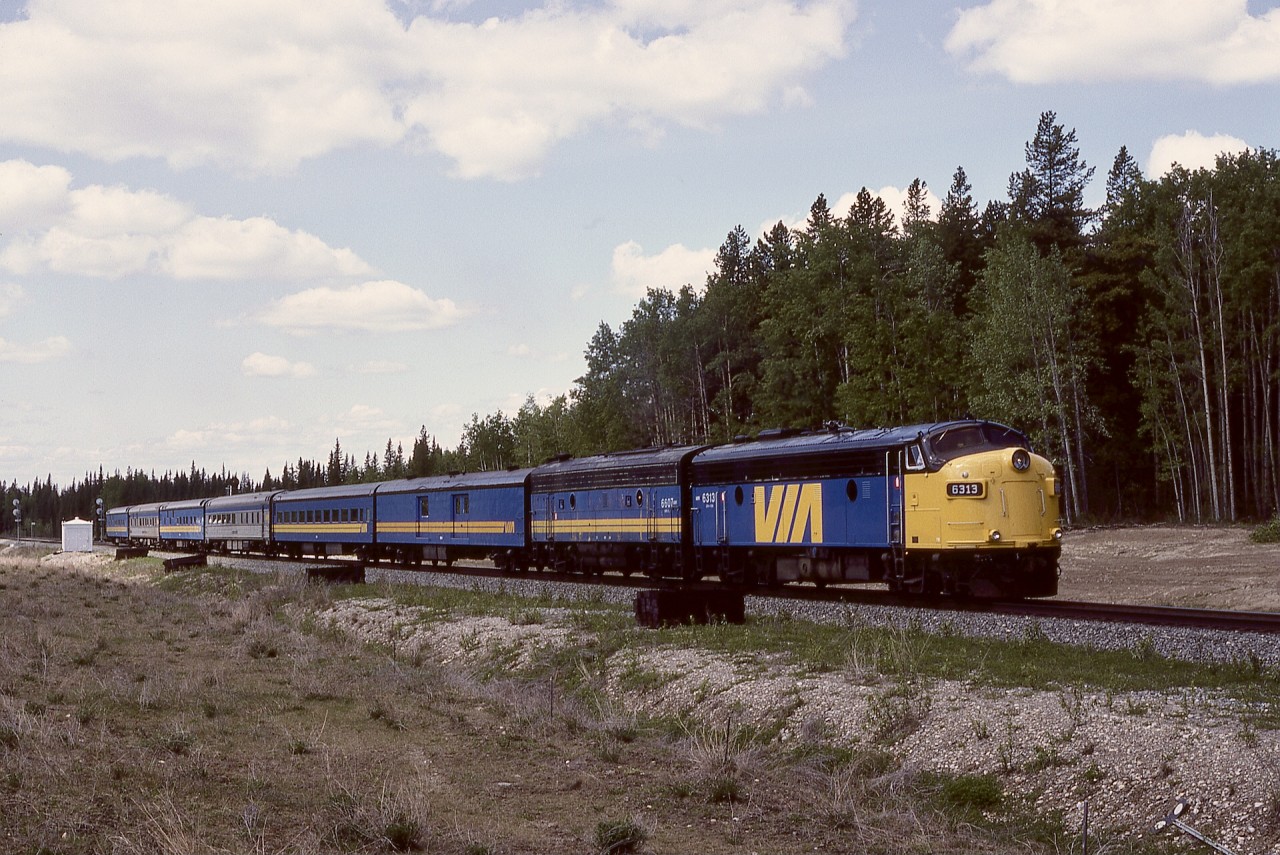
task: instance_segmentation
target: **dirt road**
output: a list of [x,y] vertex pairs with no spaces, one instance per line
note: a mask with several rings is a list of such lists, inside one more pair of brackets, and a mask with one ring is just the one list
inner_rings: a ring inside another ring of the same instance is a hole
[[1250,541],[1248,527],[1145,526],[1086,530],[1069,533],[1064,540],[1060,592],[1063,599],[1142,604],[1267,611],[1280,611],[1280,544],[1256,544]]

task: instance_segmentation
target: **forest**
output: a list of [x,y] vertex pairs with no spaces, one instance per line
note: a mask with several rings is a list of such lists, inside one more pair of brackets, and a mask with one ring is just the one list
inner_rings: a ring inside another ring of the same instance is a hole
[[977,207],[964,168],[957,168],[937,212],[930,210],[924,181],[912,181],[901,220],[864,187],[848,211],[832,211],[821,194],[799,228],[779,223],[754,242],[741,225],[729,230],[706,282],[650,291],[618,326],[602,322],[585,349],[586,370],[569,393],[543,404],[530,397],[515,414],[472,415],[456,449],[444,449],[423,429],[409,454],[391,443],[360,461],[336,443],[328,461],[287,464],[277,478],[188,473],[91,475],[65,492],[49,484],[0,485],[7,505],[16,497],[47,521],[90,513],[99,494],[111,505],[263,488],[290,487],[535,465],[557,454],[586,454],[652,445],[725,442],[772,427],[816,427],[832,422],[866,428],[976,416],[1021,427],[1060,470],[1066,522],[1166,519],[1198,523],[1265,519],[1280,508],[1280,159],[1273,148],[1220,156],[1213,169],[1176,169],[1148,180],[1127,148],[1119,149],[1105,177],[1105,202],[1095,210],[1084,205],[1096,169],[1082,159],[1076,133],[1045,111],[1025,147],[1025,165],[1009,177],[1007,198]]

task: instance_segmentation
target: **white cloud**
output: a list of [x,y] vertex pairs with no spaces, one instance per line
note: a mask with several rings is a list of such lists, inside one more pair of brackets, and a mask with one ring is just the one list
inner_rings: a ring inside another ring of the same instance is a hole
[[525,405],[531,396],[537,406],[543,408],[549,407],[558,397],[570,395],[571,388],[557,389],[543,387],[533,392],[510,392],[504,400],[499,409],[510,417],[514,417]]
[[255,352],[244,359],[242,363],[242,373],[246,376],[281,377],[304,377],[313,376],[316,372],[314,366],[306,362],[291,362],[283,357],[270,355],[259,352]]
[[62,357],[71,351],[71,343],[66,337],[56,336],[31,344],[24,345],[9,342],[4,339],[0,339],[0,362],[14,363],[31,365],[47,362]]
[[0,460],[6,461],[11,466],[20,465],[25,466],[30,463],[32,452],[31,446],[16,444],[10,444],[8,437],[0,437]]
[[551,146],[597,122],[619,117],[651,138],[665,122],[703,128],[728,116],[760,111],[773,97],[794,100],[797,79],[844,53],[843,34],[852,19],[852,6],[840,0],[819,0],[804,6],[783,0],[723,0],[716,3],[619,3],[590,11],[552,4],[509,19],[492,18],[476,25],[417,18],[408,30],[437,84],[414,93],[406,101],[405,119],[423,128],[436,148],[453,159],[461,176],[495,175],[512,179],[529,174]]
[[1242,139],[1220,133],[1209,137],[1189,129],[1184,135],[1167,135],[1156,140],[1147,161],[1146,175],[1155,179],[1169,172],[1175,163],[1193,171],[1199,168],[1214,169],[1219,154],[1236,154],[1244,151],[1249,147]]
[[398,421],[389,417],[379,408],[362,404],[357,404],[337,415],[332,424],[339,437],[353,437],[345,451],[357,453],[358,444],[355,438],[361,435],[390,435],[402,431],[402,426]]
[[[890,184],[875,191],[871,191],[873,195],[879,197],[893,214],[895,223],[900,229],[903,222],[906,207],[907,191]],[[849,192],[840,196],[830,207],[832,214],[838,217],[847,217],[857,198],[858,193]],[[940,211],[942,201],[926,186],[925,200],[929,207],[931,219],[936,219]],[[801,228],[808,221],[807,213],[800,222]]]
[[7,233],[44,228],[65,216],[69,201],[69,188],[72,176],[67,170],[56,166],[37,166],[23,160],[0,161],[0,232]]
[[705,286],[707,276],[714,266],[716,250],[709,249],[691,250],[677,243],[654,255],[645,255],[641,245],[632,240],[615,247],[612,258],[612,278],[616,290],[631,296],[643,297],[649,287],[675,291],[688,284],[700,289]]
[[209,162],[267,169],[287,167],[304,158],[357,142],[393,143],[403,132],[388,105],[383,85],[398,76],[399,46],[405,42],[404,29],[380,0],[281,0],[267,4],[246,0],[174,5],[156,0],[125,0],[107,5],[86,0],[27,3],[26,18],[0,26],[0,78],[8,82],[0,93],[0,112],[8,117],[5,134],[11,139],[63,149],[75,148],[112,161],[132,157],[160,157],[177,167]]
[[139,274],[159,274],[181,279],[237,280],[249,276],[289,281],[318,278],[368,275],[373,269],[350,250],[332,248],[313,235],[283,227],[264,216],[241,220],[200,216],[180,202],[153,191],[94,185],[70,190],[71,175],[58,167],[37,167],[23,160],[0,162],[0,222],[10,223],[3,232],[14,235],[0,249],[0,269],[20,274],[46,271],[112,279]]
[[532,174],[553,145],[598,123],[615,122],[656,134],[667,124],[702,127],[776,103],[805,104],[802,78],[843,54],[845,33],[854,17],[852,0],[718,0],[704,3],[621,0],[600,7],[552,1],[508,15],[470,23],[444,6],[402,23],[383,0],[234,0],[177,6],[157,0],[124,0],[106,5],[88,0],[48,0],[28,4],[25,19],[0,24],[1,138],[115,160],[140,157],[161,158],[178,167],[209,163],[249,170],[285,171],[307,158],[352,145],[384,146],[424,140],[453,161],[458,175],[515,178]]
[[261,323],[295,333],[309,333],[324,329],[366,332],[408,332],[443,328],[457,323],[466,313],[449,299],[432,299],[421,291],[396,281],[372,281],[342,289],[322,287],[305,290],[285,297],[268,306],[256,317]]
[[8,316],[15,310],[17,306],[24,302],[25,296],[23,289],[19,286],[15,284],[0,284],[0,318]]
[[167,438],[166,444],[170,449],[183,450],[202,449],[210,443],[211,433],[207,431],[179,429]]
[[181,451],[202,450],[223,450],[233,447],[270,447],[278,444],[280,437],[290,431],[291,425],[287,420],[274,416],[265,416],[245,422],[230,422],[212,423],[198,428],[177,430],[164,440],[164,444],[168,449]]
[[402,362],[386,360],[371,360],[351,367],[352,373],[363,374],[394,374],[405,373],[409,370],[409,366]]
[[[881,198],[894,216],[894,222],[900,229],[903,219],[907,191],[892,185],[888,185],[870,193]],[[757,237],[763,237],[780,222],[788,229],[807,229],[811,212],[806,211],[802,213],[794,213],[777,217],[760,224],[757,230]],[[833,202],[828,201],[828,209],[833,217],[842,218],[847,217],[857,198],[858,192],[845,192]],[[942,201],[931,189],[926,187],[925,199],[930,208],[930,218],[936,220],[940,212]]]
[[256,275],[282,279],[301,279],[328,276],[355,276],[371,272],[371,268],[349,249],[333,249],[315,236],[299,231],[291,231],[264,217],[244,219],[198,217],[187,221],[175,236],[164,260],[166,271],[180,279],[206,278],[215,279],[232,279],[251,271]]
[[1257,15],[1250,14],[1245,0],[1181,0],[1175,4],[1163,0],[994,0],[962,11],[945,42],[949,53],[969,60],[971,69],[999,74],[1020,83],[1141,79],[1164,80],[1199,80],[1222,84],[1280,81],[1280,9]]

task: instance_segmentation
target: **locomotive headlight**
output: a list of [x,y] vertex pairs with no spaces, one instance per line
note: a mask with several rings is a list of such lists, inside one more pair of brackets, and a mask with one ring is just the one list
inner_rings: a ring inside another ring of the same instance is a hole
[[989,534],[989,540],[994,543],[1001,542],[1002,536],[999,530],[992,530]]
[[1019,472],[1025,472],[1030,468],[1031,462],[1029,453],[1023,449],[1017,449],[1012,456],[1012,464],[1015,470]]
[[1063,531],[1059,528],[1055,528],[1052,532],[1052,536],[1055,541],[1061,541],[1063,538]]

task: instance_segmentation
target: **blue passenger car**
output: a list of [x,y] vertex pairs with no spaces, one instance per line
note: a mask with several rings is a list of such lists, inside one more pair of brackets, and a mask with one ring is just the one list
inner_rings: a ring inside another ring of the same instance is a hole
[[280,491],[261,492],[218,497],[205,500],[205,537],[210,550],[222,552],[271,552],[271,510],[272,500]]
[[183,549],[203,549],[205,529],[204,498],[182,501],[162,503],[159,507],[159,539],[161,544]]
[[105,513],[105,528],[104,539],[111,543],[122,544],[127,542],[129,538],[129,509],[126,505],[108,509]]
[[716,574],[726,580],[765,583],[805,580],[821,583],[884,578],[886,561],[902,543],[902,500],[901,454],[918,433],[916,427],[887,430],[853,430],[841,428],[806,434],[780,432],[754,441],[711,448],[697,455],[692,464],[691,510],[693,542],[704,575]]
[[625,452],[552,462],[533,470],[529,478],[531,541],[541,563],[576,571],[597,573],[607,569],[640,570],[654,576],[679,575],[685,565],[685,535],[688,522],[688,466],[699,445]]
[[377,543],[381,553],[417,563],[422,560],[447,564],[458,558],[491,558],[500,566],[521,570],[527,561],[525,552],[527,528],[526,483],[530,470],[460,474],[380,483],[376,491]]
[[272,504],[272,537],[276,549],[298,556],[305,554],[319,555],[354,553],[364,557],[374,557],[374,497],[378,484],[371,483],[306,489],[286,492],[276,496]]

